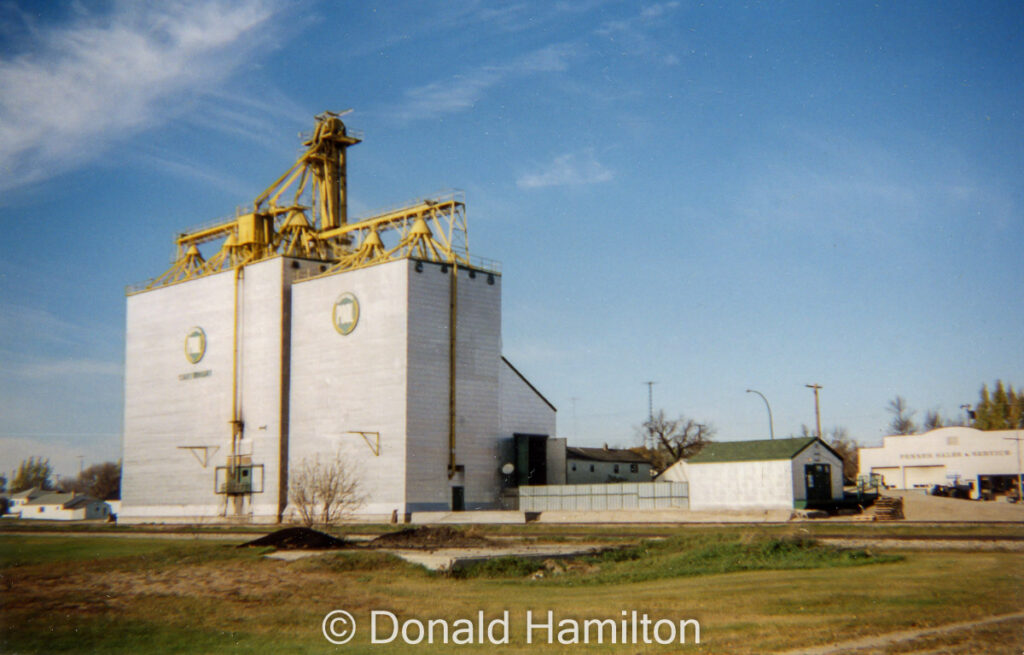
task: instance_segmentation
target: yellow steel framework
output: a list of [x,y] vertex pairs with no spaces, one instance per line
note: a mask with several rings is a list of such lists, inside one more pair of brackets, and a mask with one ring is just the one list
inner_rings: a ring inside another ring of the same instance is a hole
[[[289,169],[255,199],[251,211],[240,212],[234,218],[181,233],[177,236],[175,261],[166,272],[142,285],[128,289],[132,293],[177,283],[245,266],[278,255],[290,256],[329,262],[331,266],[327,274],[410,257],[435,262],[470,265],[464,201],[456,194],[422,201],[351,223],[347,219],[347,148],[361,142],[361,137],[348,131],[338,113],[326,112],[316,117],[314,132],[303,144],[307,149]],[[220,240],[221,246],[209,259],[204,259],[199,246]]]

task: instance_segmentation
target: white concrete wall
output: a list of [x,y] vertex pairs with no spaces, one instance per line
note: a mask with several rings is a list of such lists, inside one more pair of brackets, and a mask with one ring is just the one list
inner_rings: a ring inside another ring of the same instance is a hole
[[741,462],[689,463],[687,469],[689,480],[690,508],[696,510],[771,509],[793,509],[793,477],[791,469],[791,460],[782,460]]
[[[235,288],[235,275],[231,271],[129,296],[127,305],[124,476],[122,483],[122,520],[131,521],[161,518],[201,519],[235,511],[215,491],[215,467],[226,465],[231,446],[231,401]],[[287,441],[286,409],[288,313],[286,288],[292,276],[313,263],[277,257],[244,268],[238,286],[238,391],[240,415],[245,425],[239,453],[252,455],[253,465],[263,465],[263,492],[249,495],[242,512],[264,520],[276,518],[282,506],[279,487],[281,447]],[[188,330],[195,325],[206,331],[206,354],[194,365],[185,358],[184,341]],[[205,469],[192,452],[179,446],[211,446]]]
[[[278,257],[245,268],[239,288],[239,398],[245,429],[240,451],[264,467],[264,493],[251,496],[253,520],[274,520],[286,504],[288,477],[304,460],[343,455],[363,479],[364,516],[450,508],[452,484],[464,485],[467,509],[496,507],[500,486],[498,441],[517,432],[554,434],[556,412],[501,360],[501,277],[462,269],[458,278],[456,462],[463,469],[453,481],[448,479],[449,311],[451,276],[438,265],[405,260],[293,283],[293,276],[321,264]],[[120,518],[128,521],[213,519],[225,513],[226,497],[215,493],[215,467],[225,463],[231,444],[231,394],[235,280],[231,271],[129,296],[127,303],[124,469]],[[354,293],[360,305],[359,324],[346,336],[333,329],[332,307],[342,293]],[[193,325],[206,332],[206,354],[194,365],[185,358],[184,339]],[[183,446],[210,446],[210,458],[205,469]],[[350,430],[380,433],[380,455]]]
[[859,475],[878,473],[885,475],[885,485],[911,489],[915,484],[923,487],[950,484],[954,475],[963,482],[974,481],[976,491],[979,486],[977,480],[980,475],[1014,475],[1018,469],[1016,443],[1011,439],[1024,436],[1024,431],[982,431],[965,427],[947,427],[916,435],[894,435],[884,437],[882,447],[859,448]]
[[407,481],[411,511],[445,510],[451,507],[451,485],[464,485],[466,509],[486,509],[498,507],[500,455],[498,447],[500,432],[499,378],[501,334],[501,277],[495,274],[488,283],[489,274],[460,269],[458,283],[456,339],[456,462],[465,471],[457,480],[448,480],[449,314],[452,272],[443,273],[439,264],[422,263],[422,272],[416,272],[416,262],[409,261],[409,387],[408,454],[417,465],[408,467]]
[[[214,493],[214,467],[223,462],[230,449],[230,441],[234,276],[231,271],[133,295],[127,298],[125,377],[125,404],[121,520],[144,519],[168,516],[200,518],[216,516],[222,508],[223,498]],[[195,365],[186,358],[184,344],[189,328],[199,326],[206,332],[206,353]],[[204,469],[188,450],[179,450],[179,446],[207,445],[220,449]],[[190,377],[200,372],[205,377]]]
[[806,464],[826,464],[830,465],[831,495],[832,499],[843,499],[843,464],[841,459],[820,442],[814,442],[795,457],[792,461],[792,486],[795,500],[807,500],[807,488],[805,470]]
[[[366,502],[359,512],[377,516],[390,516],[392,512],[406,513],[406,452],[407,326],[408,264],[401,261],[295,283],[291,288],[290,426],[288,452],[291,474],[295,473],[304,460],[333,459],[339,452],[359,479]],[[340,334],[333,325],[333,306],[343,293],[353,293],[359,304],[359,317],[355,328],[347,335]],[[379,432],[381,453],[376,456],[362,437],[349,431]]]
[[501,360],[499,384],[500,390],[500,433],[509,437],[516,433],[554,436],[556,432],[556,412],[506,361]]

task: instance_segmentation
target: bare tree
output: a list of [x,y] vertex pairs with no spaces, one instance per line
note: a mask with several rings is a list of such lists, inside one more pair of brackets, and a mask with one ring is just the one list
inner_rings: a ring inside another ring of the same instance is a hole
[[289,490],[289,500],[299,515],[301,522],[307,526],[317,524],[328,525],[350,517],[364,502],[364,498],[360,492],[358,478],[339,452],[333,458],[324,460],[319,456],[313,459],[304,459],[297,469],[290,475]]
[[837,426],[832,428],[826,435],[826,443],[839,454],[843,462],[843,476],[845,484],[854,484],[859,468],[857,441],[851,438],[846,428]]
[[917,433],[918,427],[913,420],[914,412],[908,408],[905,399],[901,396],[897,396],[889,402],[887,409],[893,416],[889,426],[890,431],[894,434],[901,435],[907,435]]
[[681,416],[676,419],[667,419],[664,410],[660,410],[640,427],[639,432],[645,444],[649,444],[649,454],[656,469],[663,470],[677,461],[696,455],[704,446],[712,441],[715,431],[712,426]]
[[94,464],[85,469],[75,478],[61,478],[59,486],[62,490],[86,494],[101,500],[119,499],[120,494],[121,467],[120,462],[105,462],[100,464]]

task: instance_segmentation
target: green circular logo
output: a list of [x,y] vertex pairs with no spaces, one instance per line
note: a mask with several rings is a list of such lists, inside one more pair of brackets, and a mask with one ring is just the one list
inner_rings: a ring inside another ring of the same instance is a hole
[[355,328],[358,322],[360,310],[357,298],[352,293],[343,293],[336,301],[333,306],[332,317],[334,327],[338,333],[344,336],[350,334]]
[[206,336],[204,330],[200,327],[196,326],[189,329],[185,341],[185,353],[186,357],[190,363],[195,364],[202,360],[206,349]]

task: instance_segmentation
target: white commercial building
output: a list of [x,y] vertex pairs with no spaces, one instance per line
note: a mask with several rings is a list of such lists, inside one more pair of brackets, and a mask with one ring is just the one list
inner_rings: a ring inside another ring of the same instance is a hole
[[770,440],[714,442],[706,446],[696,455],[685,461],[677,462],[660,476],[659,481],[689,482],[689,506],[691,510],[789,509],[826,505],[843,498],[843,459],[820,439],[809,437]]
[[1021,465],[1019,447],[1024,431],[981,431],[966,427],[944,427],[921,434],[885,436],[881,446],[859,448],[859,474],[865,476],[871,474],[880,476],[885,486],[899,489],[930,488],[936,485],[965,484],[971,486],[971,496],[977,498],[984,494],[1002,492],[1012,488]]

